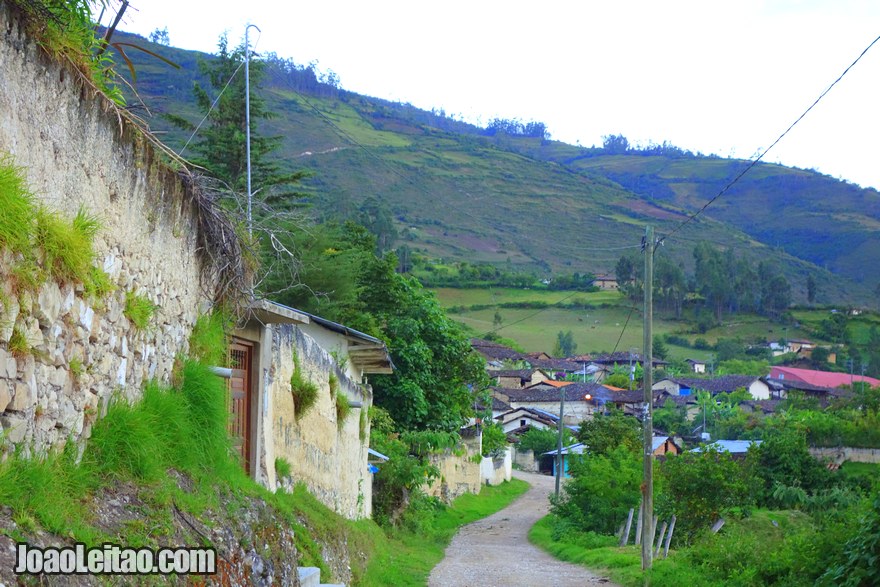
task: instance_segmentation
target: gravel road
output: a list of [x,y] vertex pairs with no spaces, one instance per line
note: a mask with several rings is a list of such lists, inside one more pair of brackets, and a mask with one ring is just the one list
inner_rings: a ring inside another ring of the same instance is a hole
[[429,587],[478,587],[509,586],[580,587],[598,585],[615,587],[609,580],[592,573],[584,567],[559,561],[530,543],[527,537],[528,532],[535,522],[547,514],[549,509],[548,495],[554,491],[555,480],[548,476],[514,471],[514,476],[529,483],[531,487],[526,493],[506,508],[486,518],[462,527],[446,550],[445,557],[433,570],[429,578]]

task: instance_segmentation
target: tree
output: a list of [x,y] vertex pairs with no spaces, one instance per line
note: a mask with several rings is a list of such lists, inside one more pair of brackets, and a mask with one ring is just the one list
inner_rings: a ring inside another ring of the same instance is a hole
[[590,420],[583,421],[577,434],[578,440],[587,446],[590,455],[600,455],[608,453],[618,447],[640,454],[642,446],[642,434],[639,422],[633,417],[625,415],[622,411],[612,408],[607,415],[596,415]]
[[657,505],[661,516],[675,514],[677,518],[675,535],[678,540],[686,544],[700,531],[707,528],[721,516],[736,508],[748,507],[754,503],[751,493],[755,484],[748,465],[734,461],[729,453],[716,451],[710,446],[699,452],[687,452],[669,458],[660,468],[662,488]]
[[493,328],[497,329],[501,326],[503,322],[503,318],[499,310],[496,309],[493,316]]
[[357,221],[375,235],[376,239],[376,250],[379,255],[391,249],[394,242],[398,238],[398,233],[393,221],[392,216],[386,205],[375,198],[371,196],[366,199],[360,207]]
[[[220,37],[216,58],[199,62],[200,72],[209,79],[211,92],[198,83],[194,84],[193,91],[198,109],[207,116],[207,124],[200,128],[191,148],[196,154],[192,161],[207,170],[210,175],[220,180],[234,193],[245,193],[247,186],[246,176],[247,164],[245,93],[244,70],[241,66],[245,57],[245,49],[243,45],[230,51],[226,35]],[[272,118],[273,114],[267,110],[258,90],[264,76],[265,62],[254,58],[250,64],[250,118],[252,186],[262,201],[277,202],[301,195],[288,189],[304,177],[305,173],[281,173],[277,162],[269,160],[269,154],[279,146],[281,137],[266,137],[259,134],[258,121]],[[185,130],[195,131],[195,124],[180,116],[171,114],[166,117],[175,125]]]
[[668,355],[668,350],[662,336],[655,334],[652,341],[652,350],[654,357],[659,358],[657,359],[665,360]]
[[151,42],[167,46],[170,46],[170,39],[167,27],[163,27],[162,29],[157,28],[149,35],[149,39]]
[[603,135],[603,148],[607,154],[624,154],[631,148],[628,139],[621,134],[615,135]]
[[627,515],[629,509],[638,507],[640,496],[640,485],[642,481],[642,460],[637,454],[623,447],[616,447],[603,454],[585,455],[579,459],[572,458],[569,470],[572,478],[565,483],[559,500],[554,502],[552,508],[553,513],[568,520],[579,529],[605,534],[613,534]]
[[806,287],[807,291],[807,299],[809,303],[814,303],[816,298],[817,290],[817,284],[812,274],[807,277]]
[[371,378],[375,404],[388,410],[399,427],[406,429],[429,429],[457,431],[473,413],[473,405],[488,384],[484,360],[472,351],[469,340],[460,326],[446,315],[431,292],[425,291],[417,281],[396,272],[397,260],[392,253],[380,258],[372,257],[359,274],[359,305],[345,323],[385,340],[396,368],[392,375],[376,375]]
[[753,445],[748,458],[754,463],[756,476],[762,481],[761,503],[772,506],[777,504],[773,495],[777,485],[788,487],[798,487],[808,492],[818,490],[826,486],[830,475],[827,469],[814,457],[809,453],[806,436],[803,432],[788,428],[769,432],[761,444]]
[[572,331],[569,330],[565,332],[559,331],[557,335],[557,340],[553,352],[554,356],[558,358],[571,356],[576,352],[577,344],[574,340]]

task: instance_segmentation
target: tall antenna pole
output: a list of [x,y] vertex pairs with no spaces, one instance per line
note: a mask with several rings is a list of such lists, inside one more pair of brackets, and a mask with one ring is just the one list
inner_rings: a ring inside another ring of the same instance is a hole
[[643,493],[642,497],[643,517],[641,546],[642,562],[642,570],[649,570],[652,565],[652,548],[654,535],[653,520],[653,463],[652,446],[653,436],[652,413],[653,356],[652,349],[652,325],[654,232],[653,227],[647,226],[644,245],[645,263],[644,290],[644,326],[643,377],[643,399],[645,404],[643,421],[644,445],[643,476]]
[[251,167],[250,106],[249,67],[250,53],[249,38],[248,34],[251,27],[255,28],[261,32],[256,25],[250,24],[246,26],[245,35],[245,87],[246,117],[246,154],[247,176],[247,224],[249,237],[252,237],[252,198]]

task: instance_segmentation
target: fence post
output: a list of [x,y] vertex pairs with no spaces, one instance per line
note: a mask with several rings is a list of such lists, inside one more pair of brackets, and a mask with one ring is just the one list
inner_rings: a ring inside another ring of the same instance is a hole
[[637,520],[637,524],[635,540],[635,545],[640,545],[642,536],[643,519],[643,515],[644,511],[643,504],[640,504]]
[[630,508],[623,532],[618,546],[624,546],[628,543],[628,539],[631,527],[633,517],[634,513],[634,509]]
[[670,544],[674,530],[676,521],[676,517],[674,514],[671,518],[669,530],[666,539],[664,549],[664,558],[668,557],[668,553]]

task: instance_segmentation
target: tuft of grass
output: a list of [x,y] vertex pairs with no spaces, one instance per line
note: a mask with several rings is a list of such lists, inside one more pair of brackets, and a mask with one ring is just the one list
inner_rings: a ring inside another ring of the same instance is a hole
[[286,459],[282,457],[275,458],[275,469],[277,477],[280,479],[291,477],[291,472],[292,470],[290,462]]
[[335,399],[337,422],[337,426],[341,429],[345,421],[351,413],[352,409],[351,402],[345,394],[338,394]]
[[15,253],[27,254],[31,251],[30,240],[33,227],[35,206],[33,195],[28,190],[22,169],[13,164],[11,156],[7,154],[0,154],[0,247],[6,248]]
[[79,357],[74,357],[69,360],[68,367],[70,372],[73,376],[74,380],[79,380],[79,379],[85,371],[84,367],[83,362]]
[[130,291],[126,293],[125,307],[123,313],[137,329],[142,330],[146,329],[155,314],[158,307],[151,302],[148,298]]
[[339,387],[339,380],[335,373],[329,373],[328,383],[329,387],[331,396],[335,398]]
[[303,417],[315,404],[318,398],[319,390],[316,384],[308,380],[303,375],[303,371],[295,352],[293,356],[294,370],[290,380],[292,394],[294,402],[294,414],[296,419]]
[[116,290],[116,285],[111,279],[109,275],[101,268],[93,266],[89,270],[87,277],[83,281],[85,296],[92,300],[100,300]]
[[36,210],[34,238],[35,244],[42,250],[45,272],[60,282],[74,282],[87,283],[92,279],[92,266],[95,256],[93,242],[100,225],[96,217],[90,215],[81,207],[71,223],[59,215],[41,206]]
[[11,354],[17,358],[22,358],[31,354],[31,348],[24,334],[16,327],[14,327],[9,340],[7,344],[7,348]]
[[204,364],[215,366],[227,365],[228,340],[232,322],[228,313],[221,309],[216,309],[209,314],[199,316],[193,328],[189,342],[189,356]]

